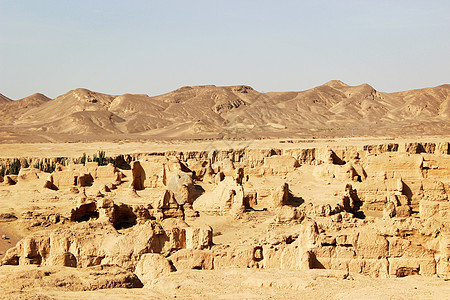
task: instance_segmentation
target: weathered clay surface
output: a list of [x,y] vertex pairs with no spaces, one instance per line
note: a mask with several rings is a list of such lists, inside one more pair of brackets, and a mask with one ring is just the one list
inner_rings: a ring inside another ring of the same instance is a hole
[[[58,159],[58,165],[51,174],[30,167],[21,169],[18,175],[6,175],[0,179],[1,274],[29,271],[29,275],[15,275],[18,282],[22,281],[24,289],[35,292],[38,280],[44,280],[43,286],[59,289],[57,276],[68,276],[66,290],[91,290],[121,287],[138,287],[141,282],[151,293],[160,293],[170,280],[179,280],[177,276],[194,276],[191,271],[220,274],[232,269],[251,273],[238,284],[245,289],[285,289],[291,291],[304,291],[318,285],[317,276],[342,280],[359,276],[390,279],[416,275],[428,278],[450,278],[450,157],[445,143],[397,143],[354,145],[331,148],[327,146],[303,149],[248,149],[181,152],[169,151],[156,155],[145,153],[131,156],[129,161],[119,161],[129,167],[101,166],[96,163],[74,164],[70,158]],[[21,283],[9,282],[7,290],[12,296]],[[116,276],[109,284],[99,276]],[[92,277],[92,282],[85,280],[83,276]],[[6,165],[12,160],[1,160]]]

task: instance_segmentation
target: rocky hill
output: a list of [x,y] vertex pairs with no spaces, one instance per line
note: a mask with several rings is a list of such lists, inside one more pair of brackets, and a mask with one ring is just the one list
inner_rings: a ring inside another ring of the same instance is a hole
[[41,94],[37,94],[15,101],[0,95],[0,141],[5,142],[82,141],[92,141],[128,139],[212,139],[223,138],[234,139],[290,137],[366,136],[443,135],[450,133],[450,84],[428,88],[392,93],[379,92],[369,85],[350,86],[340,81],[334,80],[306,91],[294,92],[275,92],[261,93],[248,86],[234,86],[220,87],[212,85],[184,87],[163,95],[151,97],[147,95],[128,94],[120,95],[107,95],[84,89],[75,89],[52,100]]

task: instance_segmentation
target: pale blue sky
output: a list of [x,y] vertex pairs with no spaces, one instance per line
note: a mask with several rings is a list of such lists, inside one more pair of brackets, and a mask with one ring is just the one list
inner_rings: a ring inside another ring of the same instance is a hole
[[332,79],[339,79],[351,85],[367,82],[380,91],[396,91],[433,86],[450,82],[450,1],[397,1],[393,0],[369,1],[320,1],[212,1],[77,0],[0,0],[0,93],[15,100],[40,91],[52,98],[78,87],[111,94],[140,93],[155,95],[170,91],[182,86],[207,84],[224,85],[247,84],[260,91],[277,91],[304,90],[324,83]]

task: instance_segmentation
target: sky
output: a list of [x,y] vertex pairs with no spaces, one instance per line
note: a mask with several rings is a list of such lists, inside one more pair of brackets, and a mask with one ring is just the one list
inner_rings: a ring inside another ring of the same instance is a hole
[[367,82],[379,91],[390,92],[434,86],[450,82],[450,1],[382,0],[373,1],[359,0],[274,1],[256,0],[201,1],[87,0],[0,0],[0,93],[12,99],[18,99],[40,92],[52,98],[79,87],[109,94],[135,93],[153,95],[162,94],[186,85],[249,85],[261,92],[307,90],[335,78],[353,86]]

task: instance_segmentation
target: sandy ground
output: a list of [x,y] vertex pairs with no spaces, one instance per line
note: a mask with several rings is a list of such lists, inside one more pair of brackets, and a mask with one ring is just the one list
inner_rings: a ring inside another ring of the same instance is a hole
[[14,247],[18,241],[22,238],[24,234],[23,230],[20,225],[19,227],[17,223],[18,222],[15,221],[11,222],[0,222],[0,261],[8,249]]
[[353,275],[347,276],[343,273],[330,270],[289,271],[242,269],[228,268],[219,270],[187,270],[172,273],[154,280],[152,286],[139,289],[109,289],[93,291],[66,291],[54,288],[43,289],[37,288],[6,295],[10,299],[97,299],[101,298],[112,299],[254,299],[370,299],[376,300],[383,299],[401,300],[406,299],[435,299],[443,300],[450,299],[450,282],[440,279],[412,276],[396,279],[382,279]]
[[153,141],[133,142],[122,141],[117,143],[111,142],[75,143],[32,143],[10,144],[0,144],[0,158],[17,157],[80,157],[85,153],[89,155],[95,154],[100,150],[105,151],[107,156],[111,156],[123,154],[159,152],[171,150],[174,151],[203,151],[247,148],[254,149],[268,149],[272,148],[285,149],[292,149],[296,148],[300,149],[327,146],[362,145],[371,144],[394,143],[403,143],[413,141],[418,142],[422,141],[429,142],[437,142],[446,140],[446,137],[439,136],[437,137],[427,136],[429,137],[416,137],[412,139],[404,137],[400,138],[389,137],[383,138],[367,137],[347,138],[325,139],[292,139],[248,140],[237,141],[223,140],[201,141],[180,141],[176,142],[162,141]]

